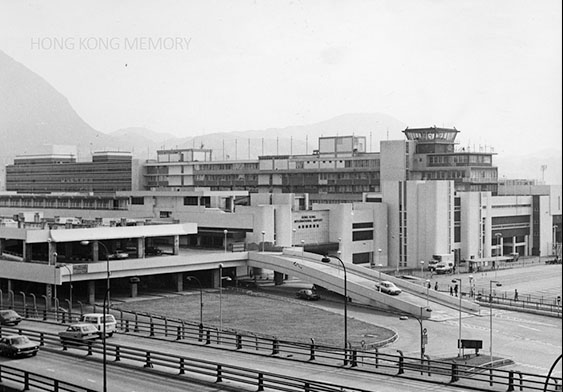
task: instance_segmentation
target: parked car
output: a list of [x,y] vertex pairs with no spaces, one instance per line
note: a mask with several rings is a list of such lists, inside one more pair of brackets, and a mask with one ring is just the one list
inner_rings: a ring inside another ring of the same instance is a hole
[[125,259],[129,257],[129,254],[126,252],[122,250],[117,250],[113,253],[108,255],[108,259]]
[[454,267],[454,262],[449,261],[447,262],[442,262],[437,265],[435,269],[436,273],[439,274],[453,273]]
[[95,325],[88,323],[76,323],[68,326],[66,330],[58,333],[61,343],[65,344],[80,345],[85,344],[96,339],[100,336],[97,328]]
[[162,250],[156,247],[147,247],[145,250],[145,255],[150,256],[157,256],[162,255]]
[[0,325],[3,325],[14,326],[20,323],[22,319],[22,318],[18,313],[13,310],[9,309],[5,310],[0,310]]
[[376,289],[377,289],[382,292],[391,295],[398,295],[403,291],[399,288],[393,283],[389,281],[383,281],[378,284],[377,282],[376,285]]
[[297,298],[307,300],[319,300],[320,296],[314,291],[310,289],[302,289],[298,291],[297,290],[296,296]]
[[22,335],[6,335],[0,339],[0,354],[5,356],[12,357],[35,356],[39,349],[40,344],[32,341],[26,336]]
[[[89,313],[81,316],[79,321],[82,323],[86,323],[93,324],[97,328],[99,336],[103,333],[104,313]],[[106,314],[106,335],[110,337],[114,334],[117,328],[117,323],[114,316],[110,314]]]

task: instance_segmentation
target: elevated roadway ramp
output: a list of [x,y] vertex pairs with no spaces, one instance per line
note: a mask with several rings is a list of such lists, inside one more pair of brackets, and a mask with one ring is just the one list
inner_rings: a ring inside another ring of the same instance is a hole
[[[367,268],[346,263],[347,296],[354,302],[381,308],[385,308],[418,317],[429,318],[438,321],[459,317],[459,299],[440,292],[429,292],[429,306],[432,310],[431,314],[420,310],[427,307],[426,288],[420,285],[381,273],[381,279],[391,281],[404,290],[400,296],[392,296],[379,292],[375,285],[379,277],[379,272]],[[249,252],[247,264],[251,267],[262,268],[279,272],[318,285],[335,292],[344,295],[344,276],[340,262],[333,258],[331,263],[322,263],[322,256],[288,248],[280,253],[273,253]],[[462,299],[462,309],[471,313],[478,312],[479,305]]]
[[383,273],[380,274],[377,270],[351,264],[347,269],[348,273],[352,272],[358,275],[377,282],[381,274],[381,280],[390,281],[403,290],[402,296],[408,296],[410,301],[421,306],[426,306],[428,300],[429,306],[433,311],[432,319],[447,318],[459,315],[460,303],[462,312],[478,315],[480,311],[480,305],[472,301],[469,301],[459,297],[454,297],[444,292],[436,291],[432,289],[427,290],[424,280],[418,283],[414,281],[407,280]]
[[[252,267],[268,269],[299,278],[338,293],[344,295],[344,275],[340,263],[335,259],[330,263],[323,263],[319,255],[287,249],[282,253],[271,253],[249,252],[248,265]],[[349,271],[347,263],[346,270],[347,295],[354,302],[381,308],[389,308],[407,314],[420,317],[422,308],[427,306],[412,301],[417,297],[409,295],[392,296],[379,292],[376,288],[373,279],[355,273],[355,271]],[[428,312],[423,312],[423,318],[428,318]]]

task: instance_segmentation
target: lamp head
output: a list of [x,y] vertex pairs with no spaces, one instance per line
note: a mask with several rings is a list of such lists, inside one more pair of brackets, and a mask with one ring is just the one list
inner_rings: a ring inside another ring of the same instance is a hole
[[330,258],[326,255],[320,260],[324,263],[329,263],[331,262]]

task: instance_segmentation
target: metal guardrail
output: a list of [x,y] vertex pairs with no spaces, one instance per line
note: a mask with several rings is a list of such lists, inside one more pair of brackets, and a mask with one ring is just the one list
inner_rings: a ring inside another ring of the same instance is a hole
[[[548,380],[546,376],[509,370],[494,369],[486,366],[469,366],[448,362],[432,360],[427,356],[423,359],[403,356],[402,351],[397,355],[382,353],[376,348],[372,351],[367,350],[347,349],[317,345],[312,339],[310,344],[299,343],[238,333],[235,331],[219,330],[192,323],[146,314],[119,312],[118,325],[121,333],[143,334],[153,337],[161,336],[177,341],[190,344],[208,345],[225,349],[295,361],[312,362],[327,366],[341,367],[342,363],[352,369],[387,375],[402,375],[409,372],[407,377],[421,381],[446,384],[459,382],[477,389],[498,391],[505,387],[507,391],[513,391],[517,388],[522,391],[543,391],[546,381],[550,391],[558,391],[562,383],[562,378],[552,377]],[[175,356],[165,353],[112,344],[108,345],[106,340],[106,354],[114,356],[116,361],[124,358],[143,363],[144,368],[151,368],[155,365],[176,369],[182,375],[189,366],[192,373],[211,374],[219,379],[231,371],[233,379],[265,380],[265,373],[231,366],[226,364]],[[23,332],[39,340],[43,346],[46,342],[61,345],[57,335],[15,328],[11,328],[19,333]],[[313,382],[300,379],[291,379],[299,384],[301,389],[272,389],[282,391],[330,391],[335,389],[313,389]],[[85,348],[90,356],[93,352],[102,353],[100,343],[95,342]],[[286,387],[288,381],[284,376],[268,373],[268,379],[276,380]],[[45,318],[55,320],[57,312],[44,311]],[[356,389],[345,386],[349,392]],[[238,373],[242,371],[246,372],[244,376]],[[1,327],[0,333],[7,327]],[[260,387],[260,383],[251,385]]]
[[22,386],[22,390],[26,391],[31,389],[36,390],[52,392],[95,392],[93,389],[62,381],[58,379],[23,370],[19,368],[10,366],[3,363],[0,366],[0,385],[8,386],[13,385],[17,387]]
[[507,296],[490,296],[486,294],[478,293],[475,299],[485,306],[490,303],[509,306],[516,311],[520,309],[525,310],[534,310],[552,313],[553,315],[562,317],[562,307],[559,301],[555,300],[551,303],[547,301],[546,302],[542,301],[538,302],[526,296],[519,297],[518,299],[511,298]]

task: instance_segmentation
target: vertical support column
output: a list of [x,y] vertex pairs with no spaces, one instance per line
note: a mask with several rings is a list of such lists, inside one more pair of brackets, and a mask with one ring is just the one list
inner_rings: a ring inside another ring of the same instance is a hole
[[4,249],[4,245],[5,239],[0,238],[0,255],[2,254]]
[[23,241],[23,261],[31,261],[32,259],[32,244],[29,244],[25,241]]
[[176,286],[177,292],[182,292],[183,290],[183,273],[177,273],[176,275],[175,273],[176,282]]
[[525,240],[524,255],[527,256],[529,255],[529,235],[525,235]]
[[93,262],[98,262],[99,260],[99,246],[98,241],[92,241],[91,245],[92,247],[92,256]]
[[179,239],[179,235],[174,235],[173,240],[173,255],[178,255],[179,253],[179,243],[180,243]]
[[512,244],[511,253],[515,253],[516,251],[516,236],[512,236]]
[[274,281],[275,285],[279,285],[283,284],[284,274],[280,272],[274,271]]
[[88,282],[88,302],[90,305],[94,305],[95,303],[95,282],[91,280],[89,281]]
[[143,237],[137,239],[137,257],[140,258],[145,258],[145,238]]
[[218,269],[214,269],[213,271],[212,269],[212,283],[214,288],[218,288],[219,286],[220,280],[219,271]]
[[138,293],[138,283],[135,281],[131,281],[131,295],[130,293],[131,298],[136,298]]

